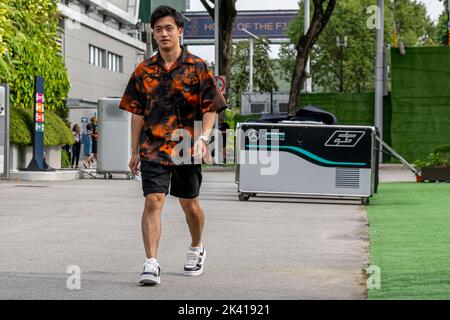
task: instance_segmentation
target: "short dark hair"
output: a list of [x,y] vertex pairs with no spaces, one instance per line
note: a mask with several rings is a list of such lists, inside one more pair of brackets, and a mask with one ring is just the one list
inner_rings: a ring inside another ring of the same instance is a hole
[[153,28],[157,20],[164,17],[169,16],[173,18],[178,28],[184,27],[184,19],[182,15],[172,7],[166,5],[162,5],[157,7],[154,11],[151,16],[151,27]]

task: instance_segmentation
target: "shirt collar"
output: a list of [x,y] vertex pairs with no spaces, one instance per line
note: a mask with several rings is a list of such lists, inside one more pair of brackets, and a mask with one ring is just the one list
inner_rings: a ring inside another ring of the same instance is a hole
[[[195,64],[192,54],[183,46],[181,46],[182,50],[182,53],[178,60],[178,64]],[[158,64],[162,63],[163,60],[161,59],[159,51],[153,55],[149,60],[149,64],[151,65]]]

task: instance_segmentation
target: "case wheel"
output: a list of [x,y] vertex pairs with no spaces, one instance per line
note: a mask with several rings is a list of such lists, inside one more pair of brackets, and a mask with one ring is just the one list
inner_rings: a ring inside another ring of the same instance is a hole
[[361,198],[361,204],[364,205],[369,205],[369,201],[370,202],[368,197],[363,197],[365,198]]
[[108,175],[108,179],[112,179],[113,176],[110,172]]

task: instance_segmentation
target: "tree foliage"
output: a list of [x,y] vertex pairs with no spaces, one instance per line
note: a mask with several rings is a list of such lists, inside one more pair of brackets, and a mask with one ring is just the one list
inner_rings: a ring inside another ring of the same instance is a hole
[[[253,71],[254,69],[253,77],[254,91],[269,92],[273,89],[275,91],[279,89],[275,80],[276,66],[269,56],[269,40],[262,38],[258,40],[254,40]],[[248,90],[249,78],[249,41],[241,41],[233,45],[233,55],[231,73],[231,80],[229,85],[230,89],[230,101],[232,106],[240,106],[241,102],[241,94]]]
[[[375,41],[376,37],[376,29],[368,29],[368,20],[372,17],[368,8],[374,4],[374,0],[341,0],[338,1],[328,24],[315,45],[311,55],[311,65],[314,90],[318,91],[335,92],[339,90],[341,78],[341,58],[343,67],[343,87],[346,92],[374,91],[374,59],[376,51]],[[402,41],[407,46],[432,46],[437,44],[435,27],[428,16],[424,5],[411,0],[396,0],[395,17],[398,35],[398,41]],[[294,64],[295,44],[303,33],[303,23],[304,19],[303,0],[300,4],[300,15],[288,26],[288,33],[292,43],[283,45],[280,51],[280,63],[283,77],[290,80]],[[385,42],[393,46],[394,34],[393,2],[386,0],[385,9]],[[344,48],[338,47],[336,39],[337,35],[343,43],[344,36],[348,36],[348,46]],[[341,57],[341,49],[344,49]]]
[[448,21],[449,17],[448,8],[448,0],[444,0],[446,1],[442,1],[444,5],[444,8],[438,20],[437,27],[436,37],[436,41],[445,46],[449,45],[448,44]]
[[69,89],[68,75],[64,65],[60,44],[58,42],[59,38],[58,34],[59,16],[56,0],[0,0],[0,82],[9,82],[11,90],[11,106],[33,109],[34,76],[39,75],[45,78],[45,90],[46,108],[54,111],[64,118],[67,114],[66,99]]
[[[411,47],[420,46],[434,46],[438,44],[435,39],[436,27],[433,22],[428,16],[425,4],[410,0],[396,0],[395,15],[395,19],[399,36],[399,41],[405,42],[405,46]],[[387,9],[385,15],[387,16],[386,21],[387,22],[386,27],[389,30],[393,30],[394,21],[393,12],[393,3],[385,5]],[[391,31],[389,39],[391,44],[393,44],[392,35]]]

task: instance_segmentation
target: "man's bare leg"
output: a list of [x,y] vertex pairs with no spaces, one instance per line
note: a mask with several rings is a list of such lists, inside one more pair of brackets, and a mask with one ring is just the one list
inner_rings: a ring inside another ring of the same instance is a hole
[[161,232],[161,212],[164,204],[165,198],[165,193],[151,193],[146,196],[145,201],[145,205],[141,221],[143,240],[146,254],[148,259],[152,258],[156,259],[158,246],[160,238]]
[[202,235],[204,224],[204,213],[200,205],[198,198],[190,199],[181,199],[180,197],[179,201],[185,214],[186,220],[188,225],[192,240],[191,245],[193,247],[199,247],[201,244]]
[[184,266],[183,274],[189,276],[197,276],[203,274],[203,268],[206,255],[206,251],[203,246],[202,241],[202,235],[204,224],[204,213],[200,205],[198,198],[193,199],[180,199],[180,203],[185,214],[192,240],[191,244],[187,252],[187,259]]

